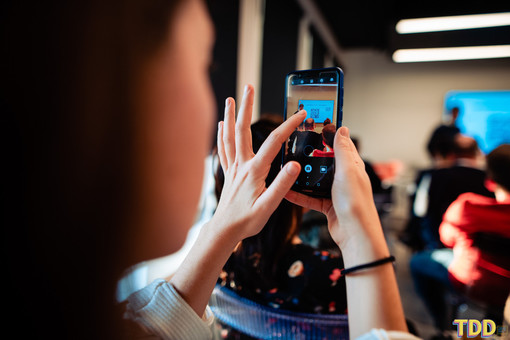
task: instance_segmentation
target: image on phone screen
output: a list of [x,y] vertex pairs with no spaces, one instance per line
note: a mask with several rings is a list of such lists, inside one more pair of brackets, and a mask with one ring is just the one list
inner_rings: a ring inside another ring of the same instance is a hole
[[342,116],[343,74],[340,68],[330,68],[326,69],[297,71],[287,75],[286,82],[285,109],[284,116],[286,120],[303,109],[307,114],[305,120],[291,135],[283,147],[283,163],[293,160],[299,162],[302,169],[293,189],[312,196],[329,197],[334,173],[334,152],[333,141],[337,128],[341,126]]

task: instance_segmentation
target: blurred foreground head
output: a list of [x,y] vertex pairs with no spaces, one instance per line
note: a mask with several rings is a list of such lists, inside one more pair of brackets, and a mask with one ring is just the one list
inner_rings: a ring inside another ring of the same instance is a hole
[[[4,254],[8,261],[9,290],[12,322],[21,321],[24,336],[51,333],[63,338],[111,339],[119,337],[114,299],[116,281],[127,267],[138,262],[173,252],[181,246],[194,217],[201,189],[204,160],[209,151],[215,113],[208,73],[213,36],[211,23],[203,1],[136,0],[108,1],[91,0],[83,2],[63,1],[9,1],[3,4],[1,14],[2,71],[0,104],[6,120],[2,125],[9,182],[3,191],[8,203],[4,208]],[[190,139],[184,128],[189,120],[202,122],[196,126],[196,138]]]

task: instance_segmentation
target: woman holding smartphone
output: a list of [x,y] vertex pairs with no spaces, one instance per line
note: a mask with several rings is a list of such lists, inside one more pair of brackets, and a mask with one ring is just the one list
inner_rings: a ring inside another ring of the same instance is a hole
[[[207,72],[215,33],[203,1],[134,0],[108,1],[91,0],[83,3],[47,1],[9,2],[3,6],[2,35],[2,107],[5,113],[4,142],[8,181],[4,189],[4,257],[7,261],[7,284],[5,305],[9,307],[8,325],[24,338],[50,334],[54,338],[110,339],[149,335],[171,339],[205,339],[213,337],[211,324],[203,319],[208,300],[221,268],[239,241],[258,232],[283,198],[326,213],[333,237],[343,251],[346,268],[387,258],[388,252],[371,195],[369,182],[346,128],[341,128],[335,141],[337,168],[332,201],[312,199],[288,191],[301,169],[295,161],[287,164],[268,188],[264,182],[272,160],[278,153],[283,142],[304,119],[304,115],[297,115],[280,126],[254,156],[251,146],[250,125],[253,102],[253,87],[247,86],[235,121],[235,104],[232,98],[226,100],[225,120],[218,125],[218,144],[221,163],[225,172],[225,187],[214,217],[203,228],[188,256],[170,281],[158,281],[131,296],[127,305],[116,305],[114,301],[116,284],[124,270],[137,263],[178,251],[194,219],[200,193],[205,159],[210,150],[209,139],[214,130],[213,96]],[[400,331],[406,330],[393,270],[388,261],[378,266],[354,272],[347,279],[351,337],[355,337],[376,328]],[[193,128],[195,138],[189,138],[189,121],[198,122]]]

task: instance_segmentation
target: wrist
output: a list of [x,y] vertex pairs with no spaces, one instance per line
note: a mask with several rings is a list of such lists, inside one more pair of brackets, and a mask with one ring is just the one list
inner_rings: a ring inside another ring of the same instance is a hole
[[378,260],[357,265],[352,267],[348,267],[341,270],[341,275],[343,276],[347,275],[356,274],[362,271],[387,264],[395,262],[395,257],[393,256],[387,256],[389,257],[384,257]]
[[230,226],[226,223],[218,219],[214,217],[202,227],[201,234],[203,234],[204,239],[211,243],[223,248],[231,252],[237,245],[242,239],[234,230],[237,228]]
[[340,247],[342,254],[345,267],[350,267],[378,260],[390,256],[389,250],[382,230],[375,229],[372,233],[367,234],[363,229],[358,232],[350,235],[350,236]]

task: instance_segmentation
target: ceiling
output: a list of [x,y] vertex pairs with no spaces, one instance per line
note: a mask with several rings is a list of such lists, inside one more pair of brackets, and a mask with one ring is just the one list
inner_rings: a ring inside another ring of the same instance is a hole
[[503,44],[510,44],[510,26],[471,30],[400,35],[393,30],[399,19],[441,16],[503,12],[510,12],[510,1],[476,0],[472,1],[430,0],[426,1],[394,0],[377,1],[357,0],[344,1],[328,0],[314,0],[327,20],[342,48],[362,48],[366,47],[386,50],[390,52],[398,48],[438,47]]

